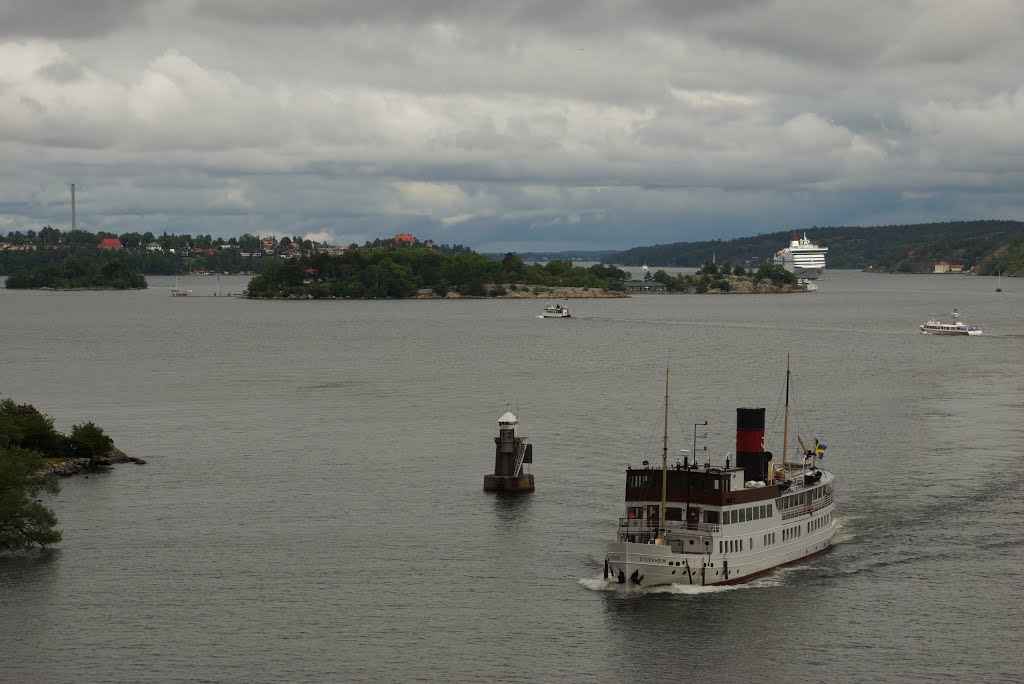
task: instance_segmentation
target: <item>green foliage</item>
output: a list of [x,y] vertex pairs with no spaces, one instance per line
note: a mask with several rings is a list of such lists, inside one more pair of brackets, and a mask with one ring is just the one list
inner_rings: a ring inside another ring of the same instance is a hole
[[29,404],[16,404],[11,398],[0,401],[0,447],[16,446],[53,457],[69,455],[70,445],[66,437],[54,429],[52,418],[42,413]]
[[[376,297],[401,298],[415,296],[418,290],[427,289],[442,297],[453,289],[465,296],[502,296],[507,293],[506,284],[519,283],[522,290],[529,286],[565,286],[612,289],[620,289],[629,276],[627,272],[612,266],[596,265],[583,269],[565,261],[552,262],[545,265],[527,264],[514,254],[506,254],[500,261],[465,251],[446,253],[438,250],[413,247],[350,250],[339,256],[315,254],[288,261],[268,264],[263,273],[249,281],[249,296],[270,298],[311,297],[371,298]],[[315,282],[310,282],[310,273],[314,274]]]
[[753,282],[756,284],[766,280],[776,287],[786,287],[795,286],[798,281],[798,277],[793,273],[785,269],[782,265],[762,263],[753,277]]
[[143,289],[147,287],[145,277],[122,259],[108,260],[86,261],[74,255],[64,254],[65,258],[54,263],[45,263],[30,269],[21,269],[11,274],[6,283],[6,289],[56,288],[61,289],[85,288],[126,289]]
[[103,430],[91,422],[87,422],[73,426],[70,436],[71,451],[76,458],[87,458],[92,462],[109,454],[113,446],[113,440],[105,434]]
[[55,477],[41,474],[44,464],[42,457],[38,452],[16,446],[0,446],[0,550],[13,550],[28,549],[37,544],[43,546],[59,542],[63,536],[59,530],[54,529],[58,522],[54,512],[35,498],[43,492],[53,495],[59,492],[59,484]]
[[55,494],[60,490],[56,477],[43,474],[44,457],[62,457],[70,454],[70,440],[53,428],[53,419],[27,404],[18,404],[8,398],[0,401],[0,550],[26,549],[36,544],[45,545],[60,541],[61,533],[53,528],[58,522],[53,512],[35,498],[41,493]]

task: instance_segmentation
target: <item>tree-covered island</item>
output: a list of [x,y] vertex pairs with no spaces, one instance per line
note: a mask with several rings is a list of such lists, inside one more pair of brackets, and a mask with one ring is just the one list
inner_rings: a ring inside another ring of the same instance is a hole
[[69,475],[86,470],[96,470],[115,462],[145,462],[140,459],[127,457],[113,445],[113,440],[100,428],[91,422],[74,425],[67,436],[54,428],[53,419],[27,404],[17,404],[8,397],[0,402],[0,551],[26,549],[36,545],[43,546],[61,541],[61,532],[55,529],[58,521],[53,511],[36,498],[41,493],[55,494],[59,492],[58,475]]
[[588,268],[577,267],[566,261],[553,261],[546,264],[527,264],[517,255],[508,253],[499,261],[471,252],[448,254],[431,249],[409,248],[384,248],[350,251],[337,256],[318,254],[268,265],[263,272],[250,281],[246,296],[257,298],[375,298],[549,296],[567,288],[577,289],[576,296],[625,296],[624,283],[630,278],[629,273],[613,266],[595,265]]
[[103,262],[83,260],[72,256],[60,261],[17,270],[8,276],[6,283],[7,289],[59,289],[64,290],[95,289],[110,289],[123,290],[148,288],[144,275],[135,269],[125,261],[116,259]]
[[681,274],[673,276],[662,270],[658,270],[650,277],[652,282],[664,283],[668,292],[691,294],[730,293],[770,293],[803,292],[807,289],[800,284],[798,277],[782,266],[763,263],[755,270],[748,270],[740,265],[732,266],[728,261],[720,266],[708,261],[695,274]]
[[[445,254],[430,250],[402,248],[349,251],[339,256],[317,255],[270,265],[262,273],[251,280],[246,295],[252,298],[322,299],[335,298],[414,298],[505,297],[627,297],[631,274],[611,265],[575,266],[567,261],[557,260],[542,264],[526,264],[517,254],[507,253],[500,261],[472,253]],[[758,293],[800,291],[796,276],[779,266],[764,265],[756,271],[748,272],[741,267],[717,266],[708,262],[697,274],[673,276],[661,271],[647,278],[662,282],[668,292],[697,294],[736,292]]]

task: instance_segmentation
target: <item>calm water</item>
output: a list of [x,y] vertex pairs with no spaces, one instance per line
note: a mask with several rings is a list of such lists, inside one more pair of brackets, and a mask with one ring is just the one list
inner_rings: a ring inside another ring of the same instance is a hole
[[[817,293],[785,296],[658,296],[570,302],[575,319],[537,320],[544,301],[259,302],[223,297],[170,298],[171,279],[151,278],[151,290],[135,293],[55,293],[0,291],[0,393],[40,407],[63,429],[89,419],[104,427],[125,451],[150,463],[68,480],[54,502],[66,540],[51,551],[0,560],[0,679],[19,682],[334,681],[556,682],[757,681],[1020,681],[1024,656],[1015,642],[1024,629],[1022,471],[1024,429],[1024,281],[988,278],[878,275],[832,271]],[[735,407],[765,405],[771,422],[791,351],[801,426],[830,446],[825,463],[839,475],[841,541],[831,552],[737,588],[659,591],[630,597],[598,589],[604,544],[614,536],[626,466],[657,458],[664,363],[671,350],[673,448],[689,445],[693,422],[709,421],[708,449],[716,458],[734,447]],[[493,464],[493,437],[507,402],[517,411],[535,449],[537,492],[517,499],[483,494],[482,480]],[[942,338],[917,334],[918,323],[955,307],[987,333],[983,338]],[[182,280],[198,294],[213,294],[217,283],[209,277]],[[224,277],[221,293],[243,290],[244,279]]]

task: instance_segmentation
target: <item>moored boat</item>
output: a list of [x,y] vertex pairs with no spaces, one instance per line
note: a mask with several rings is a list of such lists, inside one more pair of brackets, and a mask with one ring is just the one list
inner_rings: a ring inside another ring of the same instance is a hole
[[953,322],[949,323],[939,321],[934,318],[930,319],[919,326],[921,333],[925,334],[942,335],[960,335],[977,336],[983,334],[982,327],[969,325],[960,320],[960,314],[956,308],[951,314]]
[[[781,466],[764,447],[765,408],[738,408],[735,464],[727,455],[724,464],[697,463],[696,459],[667,467],[668,437],[666,428],[661,468],[630,468],[626,470],[625,517],[619,519],[615,542],[608,545],[604,567],[604,579],[631,589],[677,583],[702,586],[739,583],[783,565],[802,560],[830,548],[835,531],[835,475],[816,466],[826,447],[815,439],[813,449],[806,449],[800,436],[796,436],[803,453],[792,463],[788,462],[789,385],[790,375],[788,367]],[[668,374],[666,370],[666,425],[668,397]]]
[[185,288],[178,287],[178,278],[176,275],[175,280],[175,287],[171,291],[171,297],[179,297],[190,296],[193,290]]

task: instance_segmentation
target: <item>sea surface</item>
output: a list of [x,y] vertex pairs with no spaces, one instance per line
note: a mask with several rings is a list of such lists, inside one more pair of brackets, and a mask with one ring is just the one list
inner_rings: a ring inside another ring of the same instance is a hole
[[[151,289],[138,292],[0,292],[0,394],[49,413],[62,431],[86,420],[102,426],[125,452],[149,462],[66,480],[52,503],[65,536],[53,549],[0,558],[0,680],[14,682],[903,682],[1022,681],[1024,616],[1024,280],[977,277],[830,271],[815,294],[642,297],[570,301],[572,320],[539,320],[545,300],[387,301],[248,301],[226,296],[244,289],[245,278],[186,277],[180,283],[201,297],[171,298],[172,278],[150,278]],[[794,419],[804,435],[829,445],[823,464],[838,474],[838,542],[830,552],[733,588],[670,587],[626,595],[601,582],[603,552],[623,514],[624,468],[659,459],[665,367],[670,364],[670,449],[692,448],[693,424],[709,421],[706,458],[719,463],[734,446],[736,407],[763,406],[777,428],[788,353],[792,358]],[[517,498],[485,494],[482,479],[492,468],[497,419],[510,406],[534,446],[537,492]],[[955,308],[986,333],[977,339],[919,335],[918,324]]]

